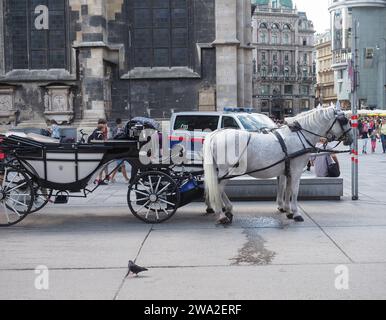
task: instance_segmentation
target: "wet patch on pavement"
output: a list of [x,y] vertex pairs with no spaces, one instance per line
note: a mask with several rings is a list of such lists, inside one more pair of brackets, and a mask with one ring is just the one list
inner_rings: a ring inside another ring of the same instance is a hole
[[285,215],[278,215],[275,217],[263,217],[265,216],[259,217],[235,217],[234,223],[233,225],[248,229],[249,228],[278,228],[283,229],[287,227],[291,224],[291,221],[286,218]]
[[259,229],[244,229],[243,233],[247,236],[247,241],[244,245],[239,251],[237,256],[231,259],[232,263],[230,264],[233,266],[241,265],[245,266],[262,265],[267,265],[271,264],[276,254],[276,253],[265,248],[265,241],[258,233]]

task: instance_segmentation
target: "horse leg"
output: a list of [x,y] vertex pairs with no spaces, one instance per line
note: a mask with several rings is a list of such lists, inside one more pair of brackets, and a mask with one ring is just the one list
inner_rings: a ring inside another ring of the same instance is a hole
[[233,221],[233,206],[226,193],[224,191],[222,194],[223,204],[224,202],[224,208],[225,216],[229,219],[229,223],[232,223]]
[[286,186],[286,178],[284,175],[277,177],[278,182],[278,186],[277,201],[278,209],[281,213],[285,213],[286,212],[284,208],[284,201]]
[[216,208],[216,215],[219,211],[219,217],[217,221],[218,224],[227,225],[232,223],[233,218],[232,209],[232,205],[224,191],[226,183],[222,182],[219,186],[220,197],[222,206],[221,210],[217,210],[219,208]]
[[205,203],[207,208],[206,211],[205,215],[210,215],[215,213],[215,212],[212,208],[210,203],[208,197],[205,197]]
[[292,212],[291,211],[291,203],[290,205],[292,193],[291,186],[292,178],[290,177],[286,177],[286,183],[283,185],[285,186],[284,195],[285,199],[284,204],[284,211],[287,212],[287,218],[289,219],[293,219],[294,216]]
[[295,222],[304,222],[304,219],[298,209],[298,197],[300,186],[301,173],[297,175],[292,177],[291,180],[292,199],[291,200],[291,211],[293,214]]

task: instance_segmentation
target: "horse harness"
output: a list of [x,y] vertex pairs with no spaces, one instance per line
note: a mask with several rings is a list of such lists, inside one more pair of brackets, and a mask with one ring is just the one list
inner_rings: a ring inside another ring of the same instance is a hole
[[[268,170],[284,162],[285,164],[285,177],[291,178],[290,165],[291,160],[309,153],[331,152],[332,153],[346,153],[351,151],[339,151],[322,149],[315,146],[307,139],[303,132],[303,131],[322,138],[326,138],[328,142],[339,140],[339,143],[332,149],[335,149],[347,135],[352,129],[345,130],[343,126],[348,124],[348,119],[344,115],[335,114],[337,115],[333,123],[330,127],[325,137],[303,128],[297,120],[292,124],[288,126],[291,131],[297,133],[299,139],[303,146],[303,149],[289,155],[287,146],[281,134],[278,131],[282,128],[276,128],[268,131],[268,129],[262,132],[266,134],[274,134],[278,141],[281,147],[285,157],[279,161],[267,167],[244,173],[244,175],[248,175]],[[230,176],[233,169],[238,168],[241,160],[247,150],[253,135],[250,132],[247,144],[238,161],[226,175],[219,179],[220,181],[227,180],[238,177],[239,176]],[[342,136],[337,139],[335,136],[330,133],[337,121],[340,125],[343,132]],[[302,139],[302,137],[309,146],[307,148]]]

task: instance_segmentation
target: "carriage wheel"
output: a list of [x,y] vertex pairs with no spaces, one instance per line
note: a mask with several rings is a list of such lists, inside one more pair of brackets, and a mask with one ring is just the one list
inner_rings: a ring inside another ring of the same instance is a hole
[[128,192],[128,205],[134,216],[147,223],[161,223],[171,218],[176,212],[179,206],[180,200],[180,192],[177,183],[167,174],[160,172],[145,172],[138,176],[129,187]]
[[34,200],[34,190],[28,176],[18,168],[7,166],[4,171],[0,176],[0,227],[6,227],[14,225],[20,222],[30,213]]
[[31,208],[30,213],[35,213],[43,209],[50,201],[53,193],[52,189],[41,188],[37,183],[33,183],[34,192],[35,198],[34,196],[34,201]]

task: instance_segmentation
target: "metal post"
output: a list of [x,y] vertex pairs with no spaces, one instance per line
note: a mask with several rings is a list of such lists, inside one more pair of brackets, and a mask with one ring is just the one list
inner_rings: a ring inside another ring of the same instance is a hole
[[359,23],[356,19],[354,22],[352,53],[353,51],[352,64],[352,99],[351,103],[352,109],[352,125],[354,136],[354,140],[352,154],[352,200],[359,200],[359,162],[358,155],[359,157],[358,148],[358,134],[359,136],[358,127],[358,109],[357,100],[358,78],[358,41],[358,27]]
[[384,78],[383,95],[384,98],[383,103],[384,101],[384,106],[381,107],[386,107],[386,38],[380,38],[384,41],[385,47],[385,53],[384,51],[385,57],[385,63]]

